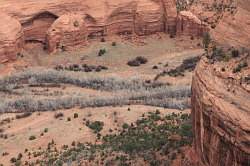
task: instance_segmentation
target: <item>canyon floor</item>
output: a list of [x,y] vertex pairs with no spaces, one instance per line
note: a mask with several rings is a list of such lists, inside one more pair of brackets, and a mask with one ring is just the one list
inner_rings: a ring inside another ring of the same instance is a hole
[[[35,154],[44,150],[53,142],[53,147],[62,152],[71,147],[73,143],[82,143],[101,144],[100,135],[104,138],[105,135],[124,132],[124,124],[134,124],[143,117],[159,111],[162,117],[169,115],[174,117],[190,113],[190,91],[192,75],[192,71],[184,71],[183,75],[171,76],[165,73],[179,66],[187,59],[201,56],[204,50],[199,46],[202,41],[188,37],[176,38],[171,38],[163,33],[142,38],[136,38],[129,40],[118,38],[107,38],[103,41],[93,41],[87,46],[81,50],[69,52],[61,52],[50,56],[36,43],[26,45],[26,48],[33,48],[24,52],[15,63],[1,66],[0,72],[9,78],[2,77],[1,81],[7,81],[10,89],[0,92],[0,96],[5,99],[1,102],[0,127],[1,131],[0,152],[0,162],[4,165],[11,165],[15,163],[14,159],[22,158],[21,164],[38,164],[41,156]],[[177,148],[164,158],[172,158],[169,164],[174,165],[180,165],[181,155],[180,150],[172,157]],[[133,60],[137,56],[144,57],[148,61],[138,66],[129,66],[127,62]],[[103,122],[103,127],[101,131],[96,133],[85,123],[98,122]],[[151,165],[142,157],[137,157],[135,165]],[[56,101],[48,104],[53,110],[43,111],[49,99]],[[180,135],[171,133],[168,138],[181,140]],[[41,80],[46,72],[51,74],[52,81],[48,79]],[[60,80],[65,80],[72,76],[73,82],[65,82]],[[98,54],[101,49],[105,49],[105,53],[99,57]],[[163,156],[155,153],[153,156],[159,160]],[[95,165],[97,161],[88,160],[88,164]],[[173,95],[162,97],[167,91]],[[37,76],[33,75],[32,71],[39,71]],[[24,115],[27,110],[34,113]],[[180,120],[172,123],[178,126]],[[10,80],[15,80],[15,85]],[[10,109],[6,110],[6,104]],[[66,108],[59,106],[64,104]],[[155,124],[161,123],[156,120]],[[30,106],[26,107],[28,101]],[[89,101],[81,102],[85,99]]]

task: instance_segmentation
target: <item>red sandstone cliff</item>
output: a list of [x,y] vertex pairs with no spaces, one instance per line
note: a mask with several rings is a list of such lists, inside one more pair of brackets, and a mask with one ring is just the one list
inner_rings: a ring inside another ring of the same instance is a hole
[[19,52],[20,52],[23,46],[24,41],[23,38],[23,33],[21,25],[17,20],[6,15],[0,13],[0,16],[2,24],[1,23],[0,30],[0,63],[3,63],[9,60],[14,60]]
[[[184,12],[178,15],[177,12],[175,0],[102,0],[98,1],[88,0],[84,1],[78,0],[72,0],[68,1],[64,0],[56,0],[52,1],[48,0],[39,1],[31,0],[8,0],[0,2],[0,11],[1,11],[18,20],[22,24],[21,28],[24,33],[23,37],[26,42],[38,42],[43,44],[51,53],[62,47],[67,50],[73,47],[73,46],[78,47],[85,45],[87,41],[94,38],[98,38],[109,35],[127,35],[131,34],[146,35],[158,32],[165,32],[172,35],[187,35],[198,36],[202,35],[202,28],[204,27],[201,22],[196,19],[192,14]],[[79,27],[74,26],[77,21],[79,25]],[[2,48],[2,52],[4,52],[4,48]]]
[[200,160],[200,165],[211,166],[246,166],[250,165],[250,84],[249,80],[250,74],[250,68],[246,67],[239,72],[233,73],[231,72],[237,67],[239,63],[246,62],[250,65],[250,56],[241,59],[237,58],[227,63],[223,62],[217,62],[213,64],[209,63],[208,60],[204,57],[196,68],[192,85],[192,114],[194,138],[194,148]]

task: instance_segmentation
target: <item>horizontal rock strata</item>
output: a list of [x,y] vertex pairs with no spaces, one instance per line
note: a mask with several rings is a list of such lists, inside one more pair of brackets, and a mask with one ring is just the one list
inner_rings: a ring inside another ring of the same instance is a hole
[[17,54],[21,52],[24,42],[23,37],[23,33],[21,25],[17,20],[8,16],[4,14],[0,14],[0,19],[1,17],[0,23],[1,21],[0,32],[0,63],[4,63],[10,61],[8,60],[13,60],[16,58]]
[[[201,36],[202,26],[198,26],[199,23],[182,15],[179,17],[177,13],[175,0],[102,0],[98,1],[88,0],[83,1],[79,0],[57,0],[53,1],[49,0],[38,1],[34,0],[8,0],[0,2],[0,11],[4,12],[8,15],[16,19],[21,23],[24,34],[23,37],[26,43],[31,42],[41,43],[50,52],[54,52],[58,49],[71,49],[73,46],[78,47],[83,46],[89,40],[111,35],[127,35],[132,34],[143,35],[147,35],[159,32],[165,32],[173,36],[177,34],[186,35],[196,35]],[[80,24],[77,28],[73,25],[76,20]],[[184,29],[179,28],[177,31],[178,24],[183,25]],[[181,20],[181,24],[177,22]]]
[[[205,58],[199,63],[196,69],[192,85],[192,113],[194,137],[194,147],[199,159],[201,165],[210,166],[246,166],[250,164],[250,95],[249,86],[240,80],[238,74],[228,74],[228,77],[223,73],[221,73],[220,68],[216,68],[215,65],[209,64]],[[250,68],[245,68],[242,77],[250,75]],[[250,63],[249,59],[247,63]]]

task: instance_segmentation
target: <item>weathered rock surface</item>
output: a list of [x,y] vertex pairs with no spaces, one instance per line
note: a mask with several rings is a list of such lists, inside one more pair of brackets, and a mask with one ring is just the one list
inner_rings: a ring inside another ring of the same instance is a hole
[[214,39],[219,43],[225,45],[229,45],[239,47],[237,46],[244,47],[249,47],[250,45],[250,0],[194,0],[194,2],[189,10],[202,20],[211,26],[211,34]]
[[202,36],[206,30],[207,32],[208,30],[205,25],[205,24],[202,23],[195,15],[188,11],[181,11],[178,16],[177,21],[177,25],[176,32],[177,30],[177,35],[185,35],[198,36]]
[[[194,137],[194,148],[200,160],[200,165],[211,166],[245,166],[250,165],[250,88],[250,83],[246,78],[250,76],[250,68],[246,67],[239,73],[232,73],[232,69],[235,68],[242,59],[234,60],[226,64],[221,66],[216,63],[214,64],[208,63],[207,59],[203,58],[195,70],[192,86],[192,113]],[[250,59],[248,55],[247,63],[250,64]],[[225,71],[220,71],[223,66]]]
[[69,50],[86,45],[87,39],[87,31],[84,20],[82,19],[82,15],[74,14],[66,14],[60,17],[52,24],[47,33],[46,39],[47,41],[47,45],[49,52],[53,52],[57,50],[58,49]]
[[1,24],[0,29],[0,63],[2,63],[6,62],[10,60],[15,60],[17,56],[17,55],[21,50],[23,46],[24,42],[23,41],[23,33],[21,25],[16,19],[12,18],[7,15],[3,14],[0,13],[0,19],[1,17],[0,24]]
[[[158,32],[165,32],[175,36],[178,18],[175,0],[98,0],[100,1],[87,0],[83,1],[79,0],[72,0],[68,1],[64,0],[45,0],[41,1],[29,0],[7,0],[0,2],[0,10],[19,20],[24,30],[24,37],[26,42],[39,42],[48,47],[49,51],[54,52],[63,41],[65,47],[79,46],[90,39],[99,38],[109,35],[126,35],[131,34],[146,35]],[[197,21],[194,23],[192,19],[185,19],[184,22],[181,18],[182,24],[185,28],[182,33],[182,29],[178,30],[178,33],[188,35],[194,32],[196,33],[191,35],[202,35],[197,32],[201,31]],[[72,24],[73,16],[77,14],[79,17],[77,18],[78,22],[85,25],[81,27],[70,27]],[[188,30],[188,28],[195,29],[193,30]],[[76,36],[81,34],[81,37]],[[185,16],[181,16],[182,19]],[[73,38],[76,38],[74,42]]]

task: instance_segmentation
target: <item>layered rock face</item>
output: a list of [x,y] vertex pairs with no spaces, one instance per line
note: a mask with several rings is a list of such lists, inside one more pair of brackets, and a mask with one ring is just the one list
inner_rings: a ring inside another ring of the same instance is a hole
[[[19,20],[23,29],[25,42],[38,42],[44,45],[50,52],[54,52],[57,48],[77,46],[84,45],[89,40],[111,35],[126,35],[130,34],[147,35],[159,32],[165,32],[172,35],[176,35],[178,23],[185,29],[179,28],[178,34],[193,35],[203,35],[200,33],[201,26],[197,25],[202,22],[199,22],[182,15],[178,17],[175,0],[102,0],[98,1],[88,0],[83,1],[79,0],[57,0],[53,1],[47,0],[40,1],[30,0],[7,0],[0,2],[0,10],[13,17]],[[78,20],[79,24],[85,24],[78,27],[72,27],[72,20]]]
[[81,15],[75,14],[65,14],[58,19],[52,24],[47,33],[46,39],[47,41],[47,48],[49,52],[54,52],[59,49],[66,50],[71,50],[71,49],[86,45],[87,39],[87,31],[84,20],[83,20]]
[[7,61],[15,60],[17,56],[17,55],[22,49],[24,43],[23,36],[23,31],[20,23],[15,19],[8,16],[4,14],[0,14],[0,19],[1,17],[0,23],[1,21],[0,32],[0,63],[9,62]]
[[[232,70],[238,66],[238,64],[244,61],[250,64],[249,55],[247,61],[245,58],[231,61],[226,65],[219,66],[218,63],[213,64],[209,63],[207,59],[203,58],[195,70],[192,86],[192,114],[194,138],[194,148],[200,160],[200,165],[211,166],[245,166],[250,165],[250,88],[250,84],[249,80],[250,74],[250,68],[246,67],[239,72],[232,73]],[[225,71],[221,71],[223,67]]]
[[46,43],[46,35],[48,30],[56,19],[59,17],[49,12],[41,12],[43,13],[39,13],[33,17],[22,24],[24,31],[24,37],[26,42],[37,42]]
[[195,15],[188,11],[181,11],[177,18],[177,25],[176,30],[177,35],[186,35],[201,36],[205,33],[204,32],[208,31],[208,30],[204,24],[202,24],[202,23]]

